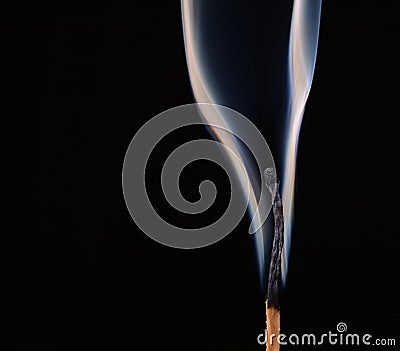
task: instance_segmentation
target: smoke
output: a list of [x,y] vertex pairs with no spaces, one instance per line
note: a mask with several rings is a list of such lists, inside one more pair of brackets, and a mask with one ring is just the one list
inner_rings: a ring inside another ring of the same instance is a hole
[[[321,0],[294,0],[291,17],[290,38],[282,39],[288,41],[288,65],[289,85],[288,98],[284,97],[288,113],[286,120],[281,125],[284,144],[282,185],[283,191],[282,199],[285,219],[284,246],[282,261],[282,277],[284,283],[287,273],[287,267],[290,248],[293,217],[293,201],[298,138],[305,106],[311,86],[314,71],[318,41],[321,6]],[[218,77],[212,76],[210,69],[210,60],[206,60],[208,52],[204,51],[205,46],[201,46],[201,42],[205,45],[205,39],[199,26],[203,24],[199,18],[205,14],[200,2],[205,0],[181,0],[183,25],[186,55],[191,84],[196,101],[200,103],[224,103],[224,99],[221,99],[221,91],[216,90],[216,81]],[[259,193],[255,180],[260,179],[260,175],[249,167],[243,175],[243,185],[251,183],[249,209],[250,218],[253,218],[252,227],[258,229],[255,235],[257,255],[259,263],[260,276],[263,277],[265,271],[264,242],[263,223],[265,218],[258,207],[257,200]],[[211,128],[215,138],[242,156],[242,161],[246,165],[246,158],[245,153],[237,142],[230,134]],[[205,121],[226,126],[227,131],[231,127],[219,110],[216,108],[203,114]],[[282,75],[282,80],[287,77],[285,72],[275,72]],[[257,45],[263,46],[263,42],[258,42]],[[262,41],[263,32],[259,32]],[[244,96],[247,91],[243,91]]]
[[285,223],[284,241],[285,241],[282,264],[282,277],[284,282],[287,275],[288,261],[290,249],[294,209],[293,210],[297,151],[300,129],[305,107],[309,94],[313,78],[316,59],[319,31],[321,4],[322,0],[294,0],[289,47],[289,71],[290,103],[286,141],[284,176],[283,179],[283,204]]

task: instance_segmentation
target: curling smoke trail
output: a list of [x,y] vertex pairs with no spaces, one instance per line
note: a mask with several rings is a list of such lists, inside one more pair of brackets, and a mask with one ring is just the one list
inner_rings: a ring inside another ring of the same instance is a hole
[[294,0],[289,47],[289,64],[290,94],[291,98],[290,103],[288,124],[286,141],[285,162],[283,185],[283,206],[285,222],[284,224],[285,228],[284,237],[285,242],[282,263],[282,277],[284,283],[286,278],[290,248],[293,217],[294,187],[295,183],[296,162],[299,134],[305,106],[310,90],[313,78],[317,51],[321,8],[321,0]]
[[[282,261],[282,277],[284,283],[286,277],[291,238],[291,232],[293,217],[293,202],[297,148],[300,129],[305,106],[311,86],[314,71],[318,41],[321,6],[321,0],[294,0],[291,18],[288,65],[289,77],[289,98],[287,103],[288,115],[287,122],[281,125],[285,132],[285,139],[283,143],[285,147],[283,161],[283,194],[282,199],[285,219],[284,246]],[[201,48],[200,44],[202,38],[199,30],[201,11],[200,2],[193,0],[181,0],[183,25],[186,55],[191,84],[197,103],[219,103],[215,89],[212,82],[215,77],[211,77],[204,61],[205,52]],[[238,176],[243,178],[242,185],[251,184],[249,207],[249,213],[255,228],[260,228],[255,235],[257,255],[259,263],[259,270],[262,278],[265,271],[264,242],[262,225],[264,218],[262,212],[257,210],[257,192],[254,187],[254,179],[260,176],[252,173],[249,167],[244,175],[242,170],[237,170]],[[218,140],[242,156],[242,162],[246,164],[245,156],[235,139],[229,134],[213,128],[213,133]],[[222,113],[216,107],[213,112],[209,110],[202,115],[207,122],[217,121],[229,130],[229,126]],[[263,45],[262,41],[259,45]]]
[[[182,16],[186,55],[187,61],[192,88],[197,102],[202,103],[215,103],[216,101],[211,88],[208,83],[207,77],[202,66],[201,55],[197,43],[199,42],[196,31],[194,30],[196,22],[195,16],[196,9],[195,2],[190,0],[182,0],[181,4],[182,8]],[[255,174],[251,174],[251,170],[247,168],[244,173],[243,169],[237,169],[237,174],[243,187],[250,187],[249,192],[250,196],[249,201],[249,210],[250,216],[253,220],[252,227],[259,228],[255,234],[256,246],[260,275],[262,275],[265,263],[264,254],[263,232],[262,225],[265,219],[262,215],[262,210],[257,211],[258,205],[257,197],[251,180],[255,178]],[[232,135],[219,129],[212,128],[215,137],[223,144],[235,151],[236,155],[243,155],[237,142],[233,139]],[[210,123],[217,122],[226,126],[226,130],[230,129],[225,120],[223,115],[216,107],[212,112],[209,108],[207,113],[203,113],[204,119]],[[241,161],[245,164],[244,156],[241,156]]]

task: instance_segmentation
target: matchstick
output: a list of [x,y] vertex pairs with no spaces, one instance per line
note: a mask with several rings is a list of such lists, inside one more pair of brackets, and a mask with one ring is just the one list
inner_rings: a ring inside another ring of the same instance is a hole
[[279,290],[281,279],[281,263],[282,251],[284,240],[284,227],[283,208],[279,190],[279,179],[278,179],[275,168],[267,168],[264,172],[264,182],[272,196],[274,221],[274,236],[270,262],[268,282],[266,302],[267,334],[267,351],[275,351],[279,350],[279,344],[277,339],[280,333],[280,315],[279,294]]

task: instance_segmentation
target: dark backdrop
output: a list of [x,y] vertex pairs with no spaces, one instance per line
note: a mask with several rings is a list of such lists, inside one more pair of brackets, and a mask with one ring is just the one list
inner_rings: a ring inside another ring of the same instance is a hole
[[[264,299],[258,276],[253,243],[246,231],[246,219],[231,235],[214,245],[200,250],[184,251],[161,246],[139,231],[126,210],[121,192],[121,169],[125,151],[136,130],[147,120],[168,108],[193,101],[185,60],[179,1],[26,1],[3,1],[0,6],[2,72],[12,79],[3,84],[16,100],[13,110],[21,132],[30,135],[27,155],[35,165],[29,169],[35,213],[27,228],[12,234],[3,258],[0,346],[2,350],[105,350],[162,349],[227,350],[262,349],[255,341],[264,326]],[[398,163],[398,22],[395,1],[323,1],[319,50],[314,80],[303,123],[299,147],[295,224],[288,280],[282,299],[282,331],[286,333],[321,333],[335,330],[337,322],[346,322],[350,332],[369,333],[377,337],[399,337],[399,290]]]

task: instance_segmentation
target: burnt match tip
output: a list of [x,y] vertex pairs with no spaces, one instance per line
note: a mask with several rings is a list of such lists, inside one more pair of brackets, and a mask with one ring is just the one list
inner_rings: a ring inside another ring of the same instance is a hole
[[269,167],[264,170],[264,177],[265,183],[268,187],[269,186],[276,184],[277,180],[277,176],[275,168]]
[[271,193],[272,194],[274,194],[276,192],[277,188],[279,185],[279,180],[277,176],[276,169],[272,167],[269,167],[264,170],[264,178],[265,184]]

